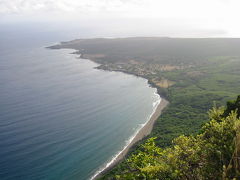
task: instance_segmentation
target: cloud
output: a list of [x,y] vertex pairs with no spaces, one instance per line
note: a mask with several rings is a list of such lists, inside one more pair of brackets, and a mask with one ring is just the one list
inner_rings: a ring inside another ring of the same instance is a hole
[[[183,29],[198,29],[202,31],[220,32],[227,32],[233,35],[238,34],[240,35],[240,27],[238,17],[240,17],[240,12],[238,9],[240,6],[240,0],[0,0],[0,21],[4,19],[6,16],[16,20],[17,19],[45,20],[47,21],[51,19],[60,21],[69,20],[75,20],[81,23],[89,23],[98,21],[99,24],[105,19],[110,19],[109,24],[114,23],[120,19],[145,19],[145,26],[149,26],[146,19],[151,19],[162,24],[155,24],[159,27],[171,27]],[[155,25],[151,25],[152,30]]]
[[135,3],[137,1],[131,0],[130,1],[124,0],[0,0],[0,13],[26,13],[40,11],[46,11],[73,12],[83,12],[100,11],[121,8],[122,5]]
[[73,12],[124,12],[128,14],[132,14],[136,13],[138,15],[142,14],[147,15],[162,15],[160,16],[179,14],[181,11],[181,14],[192,13],[192,15],[198,14],[204,16],[208,11],[215,12],[221,10],[228,4],[236,5],[237,0],[230,0],[226,1],[220,0],[200,0],[202,1],[196,0],[0,0],[0,13],[26,13],[40,11],[44,12],[45,11]]

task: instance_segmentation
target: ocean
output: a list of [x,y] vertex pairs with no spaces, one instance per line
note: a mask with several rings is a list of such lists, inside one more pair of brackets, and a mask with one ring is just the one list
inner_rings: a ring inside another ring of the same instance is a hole
[[0,43],[0,180],[82,180],[89,179],[109,162],[128,144],[129,140],[150,117],[160,97],[156,93],[156,89],[149,86],[146,79],[141,78],[119,72],[111,72],[95,69],[97,64],[89,60],[81,59],[75,54],[71,54],[74,50],[65,49],[61,50],[51,50],[44,47],[69,38],[63,35],[45,32],[37,34],[33,33],[17,34],[7,31],[1,32]]

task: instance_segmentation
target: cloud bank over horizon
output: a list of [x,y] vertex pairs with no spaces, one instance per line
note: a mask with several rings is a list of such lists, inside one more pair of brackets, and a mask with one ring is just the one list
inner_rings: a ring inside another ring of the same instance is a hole
[[[238,0],[182,0],[126,0],[42,0],[0,0],[0,22],[77,22],[85,27],[100,27],[106,24],[108,28],[119,29],[127,31],[135,31],[141,27],[147,31],[147,26],[149,29],[149,35],[167,35],[168,30],[171,36],[178,36],[221,37],[240,37],[240,26],[238,22],[238,17],[240,17],[240,12],[238,8],[240,4]],[[155,33],[159,30],[159,34]]]

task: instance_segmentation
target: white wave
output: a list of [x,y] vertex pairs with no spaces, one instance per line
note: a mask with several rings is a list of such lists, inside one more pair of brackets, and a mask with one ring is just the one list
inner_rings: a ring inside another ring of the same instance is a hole
[[161,101],[161,99],[159,95],[159,94],[156,93],[158,92],[154,92],[155,97],[157,97],[157,99],[154,103],[153,101],[153,110],[152,112],[148,117],[146,122],[142,124],[139,124],[140,128],[138,128],[134,134],[126,141],[126,144],[122,150],[117,152],[117,154],[113,156],[109,162],[108,162],[93,175],[90,179],[90,180],[94,180],[97,176],[110,166],[118,157],[119,156],[120,156],[122,152],[126,150],[133,140],[144,126],[147,124],[155,112],[157,108]]

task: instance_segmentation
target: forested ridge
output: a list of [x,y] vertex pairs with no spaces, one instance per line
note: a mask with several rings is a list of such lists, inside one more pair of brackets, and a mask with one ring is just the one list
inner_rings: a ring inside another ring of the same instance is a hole
[[145,143],[139,146],[126,160],[100,179],[149,179],[190,180],[207,180],[222,179],[226,180],[235,179],[240,179],[240,100],[240,96],[238,96],[237,100],[227,102],[227,107],[214,107],[208,112],[209,121],[203,125],[198,134],[186,136],[187,135],[181,135],[174,139],[171,145],[165,148],[162,148],[156,144],[157,139],[153,137],[148,139]]

